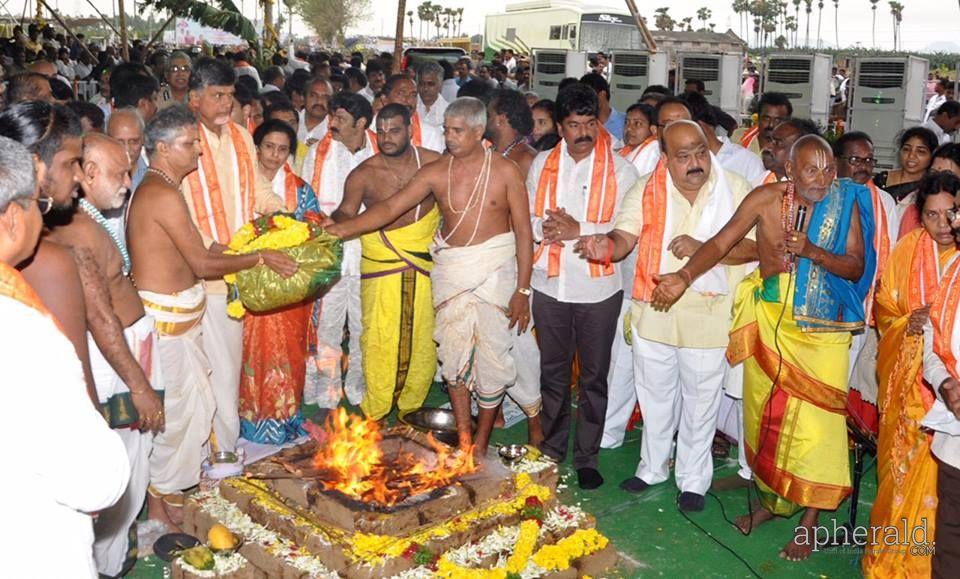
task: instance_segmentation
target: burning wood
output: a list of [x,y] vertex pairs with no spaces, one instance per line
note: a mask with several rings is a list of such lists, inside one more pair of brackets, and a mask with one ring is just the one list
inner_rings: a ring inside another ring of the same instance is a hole
[[427,458],[403,450],[402,446],[387,457],[382,446],[383,435],[377,422],[349,414],[342,408],[329,416],[322,428],[308,423],[307,430],[319,447],[309,466],[296,462],[278,461],[289,473],[301,473],[310,478],[316,477],[320,485],[326,490],[335,490],[358,501],[387,507],[395,505],[413,496],[423,494],[448,485],[465,475],[477,471],[472,451],[464,452],[452,449],[428,436],[427,441],[436,456]]

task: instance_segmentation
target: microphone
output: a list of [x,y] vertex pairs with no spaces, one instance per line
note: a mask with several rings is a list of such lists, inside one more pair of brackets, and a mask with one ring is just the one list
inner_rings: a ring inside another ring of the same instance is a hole
[[[807,209],[806,205],[798,205],[795,221],[795,225],[794,230],[798,232],[802,231],[805,224]],[[797,255],[792,253],[791,262],[796,263]]]

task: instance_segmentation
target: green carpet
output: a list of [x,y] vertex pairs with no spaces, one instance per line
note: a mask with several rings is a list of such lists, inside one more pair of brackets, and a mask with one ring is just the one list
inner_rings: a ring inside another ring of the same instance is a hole
[[[580,491],[569,459],[561,467],[561,502],[578,505],[596,517],[599,529],[610,538],[622,556],[621,568],[609,576],[626,578],[667,577],[755,577],[751,570],[732,553],[712,540],[718,541],[745,560],[762,577],[860,577],[860,553],[849,548],[820,551],[804,562],[792,563],[779,559],[778,553],[791,537],[799,516],[788,520],[777,519],[757,529],[749,536],[744,536],[724,520],[722,509],[731,520],[747,511],[747,495],[744,489],[717,493],[715,498],[708,495],[705,511],[688,515],[692,521],[703,528],[709,536],[686,519],[676,508],[677,489],[673,478],[639,495],[628,494],[618,488],[619,482],[633,475],[639,458],[640,429],[627,434],[625,444],[619,449],[601,451],[599,469],[607,482],[596,491]],[[857,523],[866,527],[876,488],[876,476],[872,457],[868,457]],[[163,563],[151,556],[140,561],[129,577],[137,579],[162,578]],[[526,442],[525,422],[508,429],[495,431],[492,443]],[[736,458],[715,462],[715,479],[733,474],[737,471]],[[447,401],[447,397],[435,384],[426,404],[437,407]],[[834,513],[823,513],[820,524],[833,528]],[[846,502],[836,515],[842,522],[848,517]],[[317,409],[307,405],[303,414],[310,417]]]

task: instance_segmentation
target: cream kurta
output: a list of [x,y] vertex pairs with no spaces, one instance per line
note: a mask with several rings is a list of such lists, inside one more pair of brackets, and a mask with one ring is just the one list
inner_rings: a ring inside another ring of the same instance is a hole
[[[252,215],[240,216],[239,181],[237,170],[237,155],[227,127],[223,127],[224,138],[210,131],[201,122],[200,129],[204,134],[212,153],[222,197],[224,210],[229,228],[234,232],[251,219]],[[271,182],[263,175],[258,166],[256,150],[251,135],[245,130],[240,130],[241,135],[254,166],[255,182],[255,196],[254,211],[259,214],[285,210],[284,200],[273,193]],[[188,177],[184,179],[181,186],[193,223],[198,226],[197,219],[193,204],[193,199]],[[226,287],[222,280],[212,280],[207,282],[207,294],[226,295]],[[198,225],[205,246],[209,246],[216,240],[205,235]],[[219,241],[226,245],[226,240]]]
[[[735,288],[745,275],[743,266],[727,266],[729,292],[723,295],[709,296],[688,290],[668,312],[657,312],[647,303],[634,301],[631,316],[641,338],[652,341],[683,348],[721,348],[727,346]],[[665,236],[667,244],[680,235],[693,236],[711,190],[715,185],[718,167],[714,166],[710,178],[704,185],[692,206],[681,194],[668,176],[667,193],[671,204],[672,226]],[[614,227],[637,237],[643,223],[643,191],[652,174],[643,177],[624,195]],[[750,184],[734,173],[725,170],[726,179],[733,194],[735,207],[739,205],[751,189]],[[688,260],[676,258],[672,252],[666,252],[666,262],[660,266],[662,271],[673,272],[679,270]],[[631,288],[625,288],[629,294]]]

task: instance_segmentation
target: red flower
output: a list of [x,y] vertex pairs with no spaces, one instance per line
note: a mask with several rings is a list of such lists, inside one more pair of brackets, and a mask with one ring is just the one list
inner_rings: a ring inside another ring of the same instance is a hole
[[525,505],[529,507],[543,507],[543,503],[538,497],[534,496],[530,496],[526,498]]

